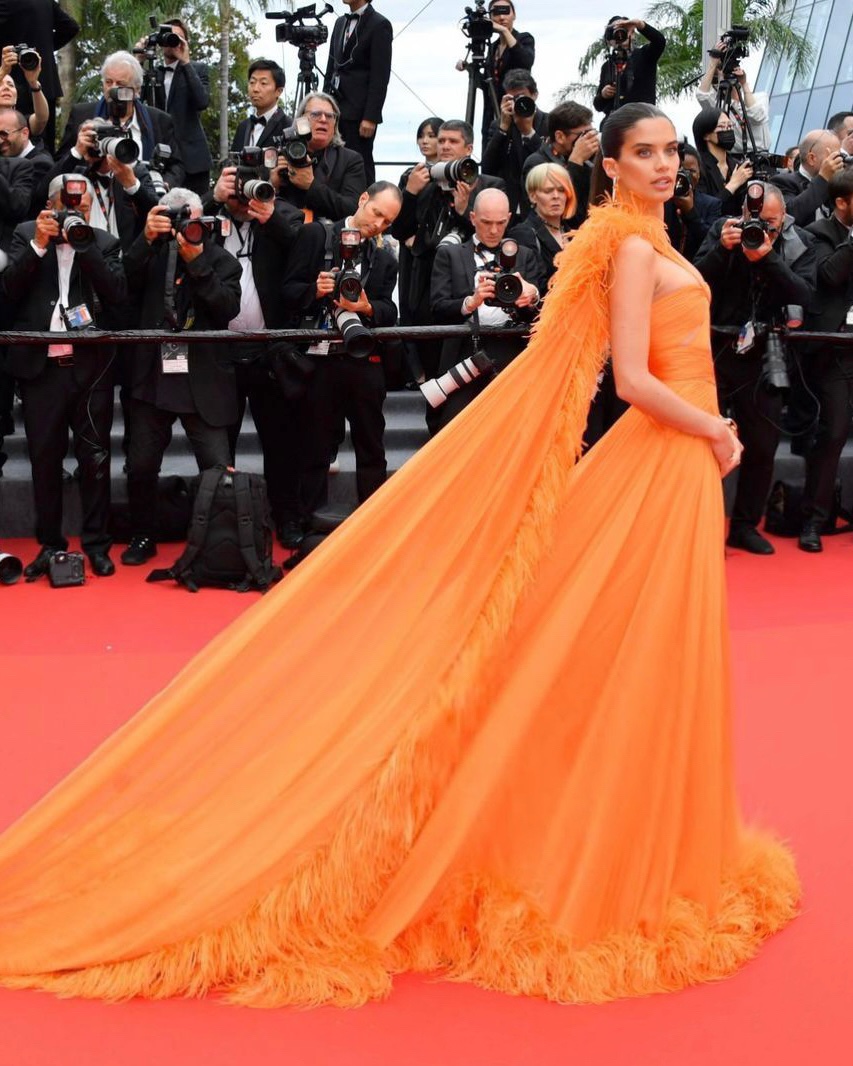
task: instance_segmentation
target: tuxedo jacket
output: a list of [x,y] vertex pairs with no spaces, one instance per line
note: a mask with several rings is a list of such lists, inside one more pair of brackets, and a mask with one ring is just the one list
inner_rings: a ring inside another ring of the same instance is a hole
[[[181,150],[172,117],[165,112],[137,101],[137,107],[142,123],[150,124],[150,133],[143,127],[143,152],[141,157],[145,162],[149,162],[154,146],[159,143],[168,144],[173,154],[164,169],[164,179],[171,188],[182,186],[186,173]],[[96,102],[76,104],[71,110],[62,141],[56,154],[58,159],[69,152],[75,146],[79,129],[84,121],[95,118],[102,109],[103,98]]]
[[796,224],[805,228],[815,221],[818,211],[823,207],[830,208],[829,183],[823,178],[817,175],[810,181],[798,172],[776,174],[771,181],[782,191],[785,200],[786,212],[792,216]]
[[[474,290],[474,281],[478,268],[475,256],[473,238],[462,243],[440,245],[436,253],[432,271],[430,302],[433,319],[436,324],[457,324],[470,321],[462,312],[462,303]],[[501,366],[505,365],[523,349],[526,343],[524,337],[486,338],[483,343],[490,357]],[[516,268],[523,279],[535,285],[541,294],[544,290],[544,272],[536,255],[526,247],[519,246]],[[447,370],[472,352],[472,340],[468,338],[451,338],[443,342],[440,366],[442,370]],[[532,316],[535,312],[525,310],[525,316]]]
[[291,185],[284,174],[279,196],[298,210],[311,210],[317,218],[325,218],[335,221],[341,220],[355,212],[361,194],[367,187],[363,158],[356,152],[343,146],[331,145],[325,149],[315,153],[314,181],[306,191]]
[[848,230],[834,215],[830,217],[813,222],[805,229],[813,236],[817,265],[817,284],[813,313],[807,316],[806,328],[831,332],[839,331],[845,326],[847,311],[853,304],[853,243]]
[[554,258],[563,249],[539,215],[534,211],[530,211],[523,222],[515,226],[510,230],[508,235],[515,239],[521,247],[528,249],[536,256],[542,273],[544,289],[556,270]]
[[[44,257],[38,256],[31,244],[37,223],[30,221],[21,224],[15,231],[10,252],[10,263],[2,277],[2,287],[14,309],[13,330],[48,330],[59,295],[58,264],[55,244],[51,242]],[[95,230],[95,244],[84,252],[75,252],[69,286],[69,307],[86,303],[98,326],[110,328],[115,325],[109,310],[123,302],[127,292],[127,284],[121,261],[121,249],[117,240],[104,231]],[[46,367],[48,358],[46,345],[10,345],[7,350],[6,370],[13,376],[25,380],[36,379]],[[84,369],[99,361],[108,366],[115,352],[112,346],[75,344],[75,362],[79,361]],[[101,387],[111,387],[112,380],[105,374]]]
[[8,251],[12,242],[13,233],[17,224],[30,218],[34,189],[34,164],[29,158],[11,157],[0,157],[0,249]]
[[168,97],[166,101],[166,110],[173,120],[176,133],[180,145],[187,174],[198,174],[212,169],[213,161],[208,142],[201,124],[200,113],[208,107],[210,95],[208,65],[198,62],[177,65],[173,73]]
[[390,21],[373,9],[372,2],[357,19],[348,41],[344,43],[347,24],[346,15],[338,18],[332,32],[323,90],[333,95],[339,103],[342,119],[355,121],[368,120],[380,124],[391,71],[393,29]]
[[[324,302],[316,299],[316,283],[319,273],[325,269],[326,226],[318,221],[302,226],[297,234],[282,282],[283,299],[289,320],[296,326],[304,319],[319,317]],[[364,289],[373,308],[373,318],[362,317],[363,322],[370,327],[393,326],[397,320],[397,307],[392,299],[397,279],[397,259],[388,247],[378,245],[375,239],[361,242],[359,268]],[[343,220],[333,224],[332,248],[336,250],[339,244],[338,238],[343,226]],[[336,257],[332,265],[339,266],[341,261]]]
[[[205,240],[202,255],[187,264],[178,256],[176,273],[175,302],[180,321],[185,321],[190,305],[194,314],[193,328],[176,335],[176,339],[191,341],[192,330],[224,329],[240,310],[242,268],[235,258],[216,244]],[[216,343],[189,343],[189,382],[193,403],[198,413],[212,426],[225,426],[235,423],[237,416],[237,398],[233,373],[225,366],[225,349]],[[138,290],[141,299],[140,328],[159,329],[165,327],[165,288],[167,261],[171,241],[148,243],[143,234],[134,243],[123,259],[130,291]],[[156,403],[158,377],[161,373],[160,345],[152,343],[141,343],[135,346],[129,362],[129,383],[133,397],[151,403]]]
[[[65,12],[55,0],[0,0],[0,45],[14,45],[24,42],[36,49],[42,58],[42,71],[39,79],[46,99],[55,100],[63,95],[54,53],[75,37],[81,28],[72,17]],[[21,78],[22,85],[27,83]]]
[[[44,208],[47,196],[44,181],[45,177],[52,169],[55,163],[54,156],[43,147],[36,146],[25,158],[33,165],[33,193],[29,217],[33,218]],[[41,195],[44,188],[45,194]]]
[[[275,137],[292,124],[292,119],[284,110],[279,109],[268,119],[258,143],[258,147],[267,147],[271,145]],[[248,116],[239,123],[231,144],[231,151],[239,151],[248,143],[253,125]]]

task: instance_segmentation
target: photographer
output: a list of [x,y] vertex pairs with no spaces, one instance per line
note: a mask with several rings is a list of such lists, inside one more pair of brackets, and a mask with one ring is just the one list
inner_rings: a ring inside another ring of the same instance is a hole
[[[164,110],[172,117],[181,148],[186,172],[182,185],[202,196],[209,191],[212,156],[200,119],[200,113],[208,108],[210,99],[209,72],[207,64],[190,61],[189,31],[181,18],[170,18],[161,23],[163,27],[171,27],[178,44],[161,44],[162,60],[155,73],[163,79]],[[133,50],[137,54],[145,54],[149,38],[142,38]]]
[[829,191],[829,181],[844,169],[845,161],[840,149],[840,138],[829,129],[811,131],[801,140],[798,166],[793,173],[778,175],[775,180],[785,197],[786,209],[798,225],[805,226],[818,219],[829,217],[833,206]]
[[827,128],[839,138],[841,151],[849,156],[853,155],[853,111],[842,111],[834,114],[827,120]]
[[[330,460],[343,437],[345,419],[349,422],[356,461],[356,481],[359,504],[381,486],[386,476],[383,405],[385,396],[385,381],[380,350],[367,334],[365,329],[395,325],[398,316],[393,297],[397,276],[396,257],[377,238],[391,226],[400,209],[402,195],[396,185],[380,180],[360,195],[355,214],[336,223],[307,223],[299,231],[282,280],[283,303],[294,324],[341,330],[343,338],[320,342],[308,347],[314,366],[301,407],[300,494],[304,521],[310,523],[310,516],[327,502],[327,478]],[[356,300],[345,299],[339,290],[344,274],[360,291]],[[290,546],[298,546],[301,530],[291,531]],[[342,268],[345,252],[347,256],[345,274]]]
[[692,260],[702,243],[710,227],[720,216],[720,200],[696,189],[702,174],[698,152],[689,144],[679,143],[681,163],[676,180],[675,196],[664,205],[664,219],[671,243],[686,259]]
[[[819,401],[820,417],[815,443],[806,455],[806,479],[803,500],[803,523],[798,546],[809,553],[822,551],[821,533],[829,519],[840,458],[850,430],[853,401],[853,347],[825,343],[810,345],[807,356],[809,382]],[[832,216],[811,223],[806,229],[814,238],[817,263],[817,293],[813,313],[806,317],[805,328],[816,331],[837,332],[850,331],[853,299],[853,168],[847,167],[829,179],[829,191],[834,210]]]
[[374,183],[375,177],[373,146],[378,125],[382,120],[382,112],[391,71],[393,29],[391,23],[375,10],[370,0],[343,0],[351,11],[337,20],[332,32],[323,90],[337,99],[341,112],[339,131],[347,147],[357,152],[363,158],[367,185]]
[[[611,51],[601,68],[598,89],[593,102],[595,109],[606,116],[626,103],[656,103],[657,63],[666,46],[666,38],[642,19],[627,19],[622,16],[614,16],[608,21],[604,36],[605,42]],[[638,48],[634,48],[634,35],[638,30],[650,43]]]
[[[496,189],[488,189],[478,193],[470,214],[474,235],[463,244],[441,244],[436,253],[431,286],[431,311],[435,324],[459,324],[473,319],[476,326],[500,326],[519,321],[532,321],[545,283],[541,263],[529,249],[519,245],[512,272],[520,281],[519,294],[510,305],[496,299],[496,276],[501,264],[501,247],[510,219],[509,201],[505,193]],[[442,428],[488,386],[493,376],[485,372],[452,392],[447,400],[438,407],[427,409],[427,424],[433,435]],[[500,372],[525,348],[524,337],[495,338],[482,337],[481,346]],[[474,350],[474,340],[452,338],[443,343],[438,374],[446,373]]]
[[[302,214],[280,200],[260,200],[240,195],[235,178],[236,166],[225,166],[214,188],[211,200],[219,207],[219,215],[230,221],[230,231],[224,238],[223,246],[242,266],[240,312],[228,322],[228,328],[236,332],[283,328],[288,325],[288,317],[282,303],[280,279],[303,219]],[[287,526],[298,518],[296,457],[298,445],[295,429],[295,405],[286,399],[278,383],[269,359],[269,347],[266,343],[235,340],[228,350],[234,371],[238,407],[237,418],[228,430],[232,464],[236,457],[238,438],[247,400],[250,405],[263,455],[264,473],[273,520],[280,537]]]
[[[432,270],[436,249],[443,239],[466,239],[472,232],[468,206],[483,188],[506,188],[501,179],[480,175],[470,184],[462,178],[450,182],[436,179],[442,174],[442,165],[471,158],[474,136],[473,128],[462,120],[448,120],[439,127],[439,166],[430,168],[423,164],[416,165],[410,173],[403,190],[403,203],[398,217],[392,228],[392,235],[403,243],[414,237],[411,245],[412,261],[410,284],[406,302],[411,314],[411,321],[403,321],[404,325],[429,324],[432,320],[430,310],[430,290]],[[431,341],[418,344],[418,354],[424,375],[431,378],[437,372],[441,345]]]
[[[87,120],[97,117],[106,119],[130,134],[140,149],[139,158],[146,163],[150,161],[156,145],[165,143],[171,150],[171,156],[164,170],[164,177],[170,187],[181,186],[185,172],[173,121],[169,115],[155,108],[150,108],[138,98],[143,81],[143,71],[138,61],[129,52],[116,52],[107,57],[101,70],[103,94],[97,102],[75,104],[71,111],[57,156],[61,157],[74,150],[77,142],[80,126]],[[128,101],[119,100],[109,91],[113,89],[133,89],[133,98]]]
[[54,150],[56,102],[63,94],[54,53],[74,38],[80,32],[80,26],[55,0],[3,0],[0,10],[0,46],[15,45],[23,41],[28,44],[41,56],[41,68],[37,84],[32,83],[28,77],[17,80],[20,97],[19,110],[28,113],[39,110],[38,96],[42,95],[47,105],[47,120],[45,126],[31,128],[34,134],[42,133],[45,145],[50,152]]
[[231,146],[231,152],[238,151],[247,146],[269,147],[274,145],[282,130],[290,125],[290,118],[280,105],[280,98],[285,86],[285,73],[275,61],[261,58],[253,61],[248,68],[248,94],[252,107],[252,113],[238,124]]
[[[738,152],[747,152],[752,147],[744,128],[747,121],[755,142],[755,149],[760,152],[769,152],[772,139],[769,122],[769,100],[766,92],[754,93],[750,87],[745,73],[739,64],[731,68],[731,79],[738,85],[745,107],[745,118],[736,92],[731,94],[731,115],[743,133],[738,144],[736,135],[736,148]],[[718,83],[723,76],[724,57],[728,45],[721,39],[712,50],[721,54],[711,56],[696,92],[696,98],[701,108],[716,109]]]
[[[203,208],[196,193],[175,187],[149,212],[143,232],[123,258],[129,289],[141,293],[141,329],[172,329],[176,340],[162,344],[142,342],[134,347],[130,368],[130,438],[127,462],[129,508],[133,537],[120,559],[126,565],[141,565],[156,554],[157,481],[164,452],[169,444],[175,419],[180,420],[201,471],[231,463],[228,429],[236,420],[237,406],[233,372],[222,365],[223,351],[203,342],[188,343],[192,330],[224,329],[240,310],[242,270],[237,260],[217,244],[205,226],[202,240],[187,230],[185,222],[200,218]],[[170,218],[170,212],[188,214],[189,219]]]
[[[758,554],[773,554],[773,547],[757,530],[771,485],[774,458],[780,437],[784,381],[779,382],[779,367],[768,360],[774,353],[768,342],[768,328],[785,321],[787,305],[811,306],[815,285],[815,255],[813,238],[786,216],[783,195],[774,185],[751,181],[742,219],[723,218],[712,226],[694,262],[712,289],[712,325],[733,328],[732,335],[714,334],[712,340],[721,410],[735,418],[744,447],[727,544]],[[749,247],[743,242],[744,226],[749,225],[749,243],[757,247]]]
[[81,176],[59,176],[50,184],[48,205],[33,222],[25,222],[15,230],[8,267],[2,277],[3,290],[15,309],[13,326],[15,330],[69,331],[68,343],[9,347],[6,369],[18,380],[23,403],[25,428],[32,470],[39,554],[24,571],[30,581],[47,573],[54,552],[67,550],[68,543],[62,532],[63,465],[70,430],[80,473],[80,488],[83,511],[82,546],[96,575],[109,577],[115,570],[108,554],[111,542],[107,530],[110,501],[110,435],[113,413],[112,348],[76,342],[89,324],[108,329],[114,323],[104,320],[105,310],[123,302],[127,289],[118,242],[107,233],[87,227],[92,195],[91,183]]
[[753,176],[753,165],[747,160],[739,163],[731,153],[735,145],[735,133],[730,117],[724,112],[715,108],[704,108],[697,115],[692,125],[694,143],[699,153],[701,174],[697,187],[699,191],[717,198],[720,202],[720,210],[723,215],[734,215],[740,213],[746,186]]
[[[38,138],[39,143],[43,144],[42,135],[50,119],[49,108],[40,84],[41,60],[39,55],[39,63],[31,69],[23,71],[24,78],[30,91],[32,113],[28,112],[27,104],[23,102],[26,123],[33,138]],[[2,50],[2,60],[0,60],[0,109],[12,108],[16,110],[19,106],[19,95],[24,99],[24,94],[19,94],[17,83],[12,73],[19,65],[19,58],[15,46],[5,45]]]
[[598,132],[592,126],[592,112],[583,105],[570,100],[559,105],[548,114],[547,139],[538,150],[529,156],[523,168],[523,176],[525,180],[532,168],[543,163],[555,163],[564,167],[568,172],[576,197],[576,212],[569,222],[570,228],[576,228],[585,220],[588,210],[593,162],[600,145]]
[[541,147],[548,120],[548,114],[539,110],[536,104],[538,89],[531,74],[524,70],[510,70],[504,78],[504,95],[500,102],[501,110],[497,124],[492,124],[482,160],[482,172],[503,179],[513,214],[520,220],[527,214],[528,204],[523,188],[523,172],[527,159]]
[[14,109],[0,109],[0,156],[7,159],[26,160],[32,165],[32,181],[33,193],[29,211],[25,218],[33,218],[45,203],[47,190],[46,184],[39,197],[39,190],[45,176],[54,167],[54,158],[44,149],[38,147],[33,143],[25,115]]
[[278,195],[289,204],[317,219],[326,218],[336,222],[355,211],[360,196],[367,186],[363,159],[359,154],[345,146],[338,130],[340,110],[335,99],[326,93],[314,93],[303,100],[297,112],[296,119],[306,117],[310,123],[310,138],[307,142],[309,156],[300,165],[280,153],[278,168],[271,177],[274,185],[278,185]]

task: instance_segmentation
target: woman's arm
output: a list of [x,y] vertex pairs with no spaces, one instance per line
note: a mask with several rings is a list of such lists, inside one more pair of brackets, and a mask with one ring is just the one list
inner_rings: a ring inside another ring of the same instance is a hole
[[712,445],[723,476],[736,465],[742,447],[727,423],[719,417],[702,410],[681,397],[649,372],[648,361],[651,324],[651,309],[655,287],[655,252],[649,243],[636,236],[630,236],[622,243],[615,257],[612,286],[610,290],[610,326],[613,369],[617,394],[624,400],[655,420],[685,433],[708,439]]

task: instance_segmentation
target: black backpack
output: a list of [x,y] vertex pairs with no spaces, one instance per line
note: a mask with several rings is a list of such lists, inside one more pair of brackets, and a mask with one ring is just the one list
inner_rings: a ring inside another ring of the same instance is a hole
[[216,468],[202,472],[187,536],[187,547],[171,568],[152,571],[146,580],[155,582],[173,578],[194,593],[203,586],[233,589],[240,592],[252,590],[265,591],[282,577],[282,569],[272,563],[273,530],[264,479],[259,476]]

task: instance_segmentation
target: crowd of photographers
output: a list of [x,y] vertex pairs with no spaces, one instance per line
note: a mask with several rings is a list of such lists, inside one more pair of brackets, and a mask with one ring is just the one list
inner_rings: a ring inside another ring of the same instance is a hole
[[[486,106],[480,153],[470,121],[428,116],[415,131],[422,159],[393,183],[374,179],[373,147],[390,76],[391,27],[369,0],[344,0],[350,12],[334,24],[323,90],[306,88],[292,117],[281,107],[285,73],[273,60],[255,60],[247,77],[248,116],[236,127],[229,158],[215,169],[199,118],[209,101],[209,69],[192,59],[191,31],[179,17],[157,25],[134,49],[105,58],[99,99],[73,106],[57,149],[51,139],[57,91],[52,50],[6,43],[0,69],[0,316],[4,329],[65,332],[62,343],[7,346],[0,390],[0,440],[15,431],[15,393],[20,396],[33,480],[39,553],[24,571],[34,581],[68,545],[62,531],[63,461],[72,435],[83,508],[81,540],[94,574],[110,575],[110,439],[116,387],[122,402],[131,538],[120,561],[139,566],[157,554],[158,473],[176,422],[180,422],[201,470],[240,464],[240,426],[248,403],[257,428],[272,513],[281,544],[297,549],[327,499],[327,480],[348,422],[355,456],[358,500],[365,500],[386,478],[383,405],[387,386],[414,385],[424,393],[429,431],[436,434],[520,352],[560,253],[606,190],[593,111],[570,100],[545,113],[537,105],[534,37],[517,29],[514,2],[477,0],[467,12],[468,55],[459,65]],[[759,532],[785,417],[806,467],[799,546],[815,553],[832,515],[839,459],[848,433],[853,392],[853,347],[828,343],[784,348],[783,329],[799,324],[830,333],[853,328],[853,111],[836,114],[783,159],[770,155],[767,98],[751,92],[741,67],[746,37],[734,27],[713,51],[697,93],[700,106],[665,216],[672,244],[694,263],[711,288],[714,354],[722,409],[735,417],[745,444],[728,542],[753,553],[772,554],[772,544]],[[655,102],[657,62],[667,41],[644,21],[613,16],[605,31],[606,53],[593,106],[605,117],[627,102]],[[438,341],[378,343],[373,327],[467,323],[469,335]],[[278,36],[309,53],[328,33],[312,8],[285,19]],[[605,371],[590,417],[586,440],[591,446],[623,410]],[[108,346],[85,341],[89,327],[161,330],[169,340]],[[259,330],[290,327],[320,329],[329,338],[297,346],[251,339]],[[234,343],[192,342],[193,331],[232,330]],[[65,15],[51,27],[56,47],[77,31]],[[54,19],[59,6],[47,3],[39,17]],[[520,327],[497,337],[482,330],[504,326]],[[0,23],[4,41],[24,34]]]

